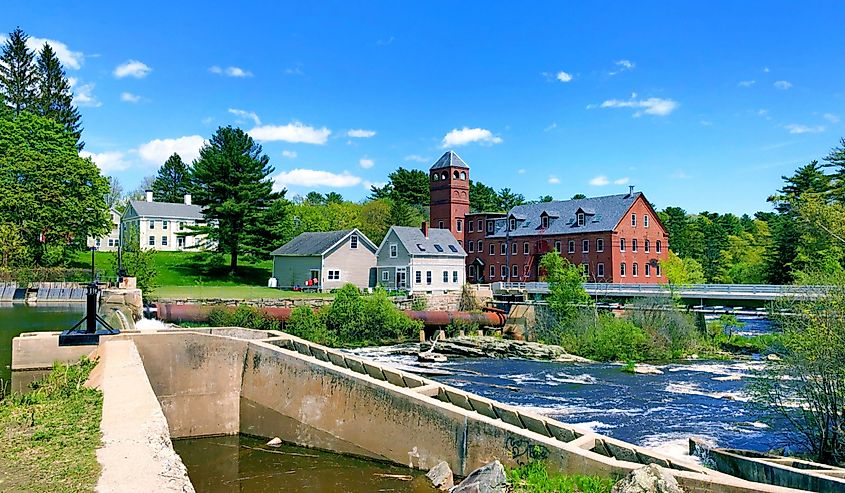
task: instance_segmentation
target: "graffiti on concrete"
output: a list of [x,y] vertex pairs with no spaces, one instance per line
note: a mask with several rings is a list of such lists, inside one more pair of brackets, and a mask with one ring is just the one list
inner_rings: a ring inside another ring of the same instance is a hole
[[509,436],[505,442],[505,447],[509,450],[512,459],[520,465],[525,465],[531,462],[540,461],[547,459],[549,455],[549,451],[546,446],[539,444],[532,444],[529,439],[521,437]]

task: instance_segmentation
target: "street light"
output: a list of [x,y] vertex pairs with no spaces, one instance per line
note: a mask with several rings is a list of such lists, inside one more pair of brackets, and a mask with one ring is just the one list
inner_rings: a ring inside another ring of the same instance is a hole
[[[86,287],[86,315],[70,329],[64,331],[59,335],[58,342],[58,346],[71,346],[94,345],[99,344],[99,339],[100,335],[112,334],[119,334],[118,330],[113,328],[97,314],[98,308],[98,296],[99,288],[96,280],[95,261],[95,255],[96,247],[91,247],[91,281]],[[98,330],[97,327],[98,322],[102,328]],[[85,329],[80,328],[85,322]]]

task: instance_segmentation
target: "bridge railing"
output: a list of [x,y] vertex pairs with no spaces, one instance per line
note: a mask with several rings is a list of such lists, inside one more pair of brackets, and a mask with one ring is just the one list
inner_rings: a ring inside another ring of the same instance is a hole
[[[769,285],[735,284],[696,284],[671,287],[667,284],[638,284],[584,283],[585,290],[592,295],[646,296],[663,295],[672,292],[676,295],[683,297],[689,297],[718,298],[718,296],[760,298],[770,299],[792,297],[804,298],[818,296],[830,290],[830,286]],[[545,294],[549,292],[549,284],[544,282],[498,282],[492,284],[493,290],[499,292],[516,291]]]

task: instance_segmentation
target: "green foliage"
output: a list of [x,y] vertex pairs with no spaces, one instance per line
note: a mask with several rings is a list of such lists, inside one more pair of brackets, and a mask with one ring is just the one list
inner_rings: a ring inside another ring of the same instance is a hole
[[498,205],[497,210],[502,211],[508,211],[514,207],[525,203],[525,197],[521,194],[515,193],[514,194],[510,188],[504,188],[498,192]]
[[514,493],[610,493],[615,483],[612,479],[593,476],[549,474],[544,463],[535,460],[525,465],[512,469],[507,470],[507,478]]
[[670,299],[657,297],[637,299],[633,304],[633,308],[626,317],[635,325],[645,332],[649,340],[649,349],[646,357],[650,359],[675,359],[697,350],[700,342],[699,333],[695,326],[692,315],[679,311]]
[[629,320],[603,314],[595,325],[588,325],[581,335],[579,340],[571,341],[572,352],[597,361],[640,361],[649,358],[650,347],[648,337],[645,331],[635,325]]
[[26,394],[13,394],[0,401],[0,467],[4,466],[3,479],[3,491],[40,491],[63,492],[93,491],[100,471],[95,452],[101,444],[100,421],[102,410],[102,392],[83,386],[96,363],[84,357],[78,365],[55,365],[49,374],[31,385],[31,391]]
[[[142,290],[142,294],[145,300],[149,300],[158,284],[158,268],[156,260],[157,252],[150,249],[145,249],[139,246],[125,247],[122,252],[122,265],[127,277],[136,277],[136,286]],[[118,270],[118,252],[110,252],[110,264],[112,274],[116,277]],[[135,239],[136,231],[131,231],[124,236],[124,244],[129,245],[139,245],[138,241]]]
[[209,322],[212,326],[225,327],[239,327],[257,330],[279,330],[280,326],[279,321],[262,313],[258,308],[244,304],[240,304],[234,311],[221,307],[215,307],[209,315]]
[[294,308],[288,321],[285,323],[284,330],[291,334],[316,343],[328,346],[333,346],[337,345],[337,341],[333,334],[328,331],[323,316],[323,312],[316,311],[308,306],[299,306]]
[[36,112],[41,115],[52,119],[64,127],[69,134],[73,135],[78,143],[77,148],[81,151],[85,144],[80,142],[82,129],[81,124],[81,116],[77,108],[73,104],[73,96],[69,81],[55,52],[49,44],[45,43],[38,55],[36,63],[38,78],[38,85],[36,99],[33,106]]
[[191,193],[190,174],[190,169],[188,166],[177,153],[173,153],[159,169],[152,186],[155,199],[160,202],[183,203],[185,194]]
[[29,250],[24,240],[19,226],[12,223],[0,224],[0,266],[4,269],[13,266],[19,266],[27,264],[30,259]]
[[412,301],[411,309],[415,311],[425,311],[427,308],[427,301],[426,297],[422,296],[415,296]]
[[500,202],[497,192],[492,188],[478,181],[470,180],[470,190],[469,195],[471,212],[503,212],[499,210]]
[[12,108],[17,115],[25,110],[33,109],[36,101],[38,80],[38,74],[34,63],[35,53],[27,47],[28,36],[18,27],[7,38],[0,55],[0,91],[6,104]]
[[540,263],[540,270],[545,273],[545,279],[549,284],[549,292],[547,299],[550,307],[560,321],[564,323],[576,316],[579,304],[589,304],[592,300],[583,287],[584,276],[582,270],[554,251],[543,256]]
[[660,264],[663,274],[666,278],[671,289],[692,284],[700,284],[705,282],[704,275],[701,266],[695,259],[691,258],[682,259],[672,251],[669,251],[665,260],[661,260]]
[[468,312],[481,310],[482,306],[476,295],[476,291],[469,283],[465,283],[462,287],[461,296],[459,303],[459,311],[468,311]]

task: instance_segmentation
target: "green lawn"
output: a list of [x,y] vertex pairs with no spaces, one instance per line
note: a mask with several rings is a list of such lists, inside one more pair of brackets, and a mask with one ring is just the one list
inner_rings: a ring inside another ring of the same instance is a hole
[[151,298],[158,299],[174,298],[179,299],[257,299],[261,298],[278,299],[311,298],[318,297],[332,297],[327,293],[318,293],[310,292],[306,293],[282,290],[257,286],[218,286],[199,285],[195,286],[164,286],[156,287]]

